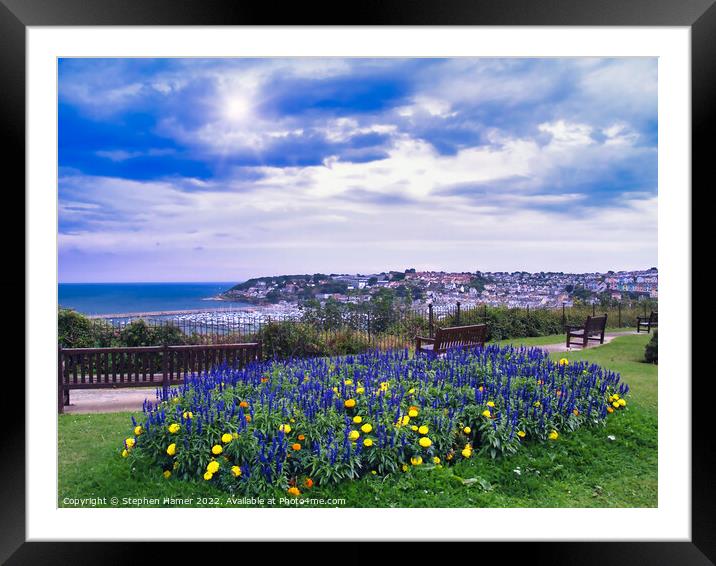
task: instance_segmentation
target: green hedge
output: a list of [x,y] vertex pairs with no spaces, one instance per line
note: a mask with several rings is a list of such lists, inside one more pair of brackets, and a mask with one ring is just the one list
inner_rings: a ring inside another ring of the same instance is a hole
[[645,362],[651,363],[658,364],[658,330],[655,330],[650,341],[647,344],[645,348]]

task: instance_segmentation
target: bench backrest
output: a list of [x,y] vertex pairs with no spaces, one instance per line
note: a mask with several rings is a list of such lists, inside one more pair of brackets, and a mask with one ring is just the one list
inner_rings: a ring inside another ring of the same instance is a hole
[[654,311],[651,311],[649,321],[652,323],[657,323],[658,321],[658,312]]
[[607,318],[607,314],[597,316],[587,316],[585,324],[585,329],[587,333],[600,333],[605,330]]
[[441,350],[445,350],[449,348],[484,345],[487,337],[487,324],[481,324],[479,325],[462,326],[456,327],[438,328],[436,332],[434,347],[436,351]]

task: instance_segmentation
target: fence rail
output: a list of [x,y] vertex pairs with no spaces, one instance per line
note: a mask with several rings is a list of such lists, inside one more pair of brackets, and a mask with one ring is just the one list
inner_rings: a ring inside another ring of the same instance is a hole
[[197,313],[183,316],[110,319],[87,319],[87,327],[73,333],[71,327],[60,333],[62,346],[138,346],[162,344],[181,345],[214,345],[262,341],[267,357],[284,356],[325,355],[335,353],[355,353],[369,349],[385,349],[411,347],[417,334],[434,336],[437,327],[488,323],[490,340],[562,333],[566,326],[584,323],[587,315],[608,314],[607,327],[636,327],[636,316],[646,316],[657,304],[653,301],[635,301],[601,306],[597,304],[513,308],[471,303],[466,305],[458,302],[452,304],[420,305],[395,304],[388,306],[371,303],[356,305],[335,304],[303,309],[299,312],[285,315],[230,312],[225,311]]
[[69,392],[73,389],[92,389],[161,386],[165,394],[170,386],[183,383],[189,376],[207,371],[218,365],[226,364],[232,367],[241,367],[252,361],[261,359],[261,343],[246,343],[199,345],[172,345],[129,347],[75,348],[58,347],[58,411],[62,413],[65,405],[69,404]]

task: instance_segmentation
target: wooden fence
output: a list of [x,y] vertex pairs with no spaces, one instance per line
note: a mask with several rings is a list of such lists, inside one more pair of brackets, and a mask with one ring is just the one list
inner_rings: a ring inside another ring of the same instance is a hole
[[69,404],[69,391],[73,389],[115,388],[161,386],[166,391],[170,386],[180,384],[189,376],[210,370],[214,366],[226,364],[232,367],[241,367],[253,360],[261,360],[261,343],[241,343],[237,344],[196,345],[175,345],[132,347],[88,348],[58,348],[58,412],[62,413],[65,405]]

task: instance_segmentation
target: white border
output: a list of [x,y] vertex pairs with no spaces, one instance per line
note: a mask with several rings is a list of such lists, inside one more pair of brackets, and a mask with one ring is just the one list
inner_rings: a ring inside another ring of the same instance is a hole
[[[27,32],[28,109],[27,168],[27,315],[27,423],[27,540],[219,540],[292,538],[299,540],[328,539],[613,540],[691,540],[690,407],[680,406],[678,411],[665,410],[667,399],[691,400],[690,317],[690,28],[511,28],[507,27],[367,28],[255,28],[251,27],[167,28],[29,28]],[[659,382],[659,508],[653,509],[398,509],[372,510],[350,509],[57,509],[56,504],[56,322],[57,294],[56,123],[57,56],[144,56],[467,56],[659,56],[659,242],[661,349]],[[151,523],[152,529],[136,529]],[[275,527],[290,524],[290,529]]]

